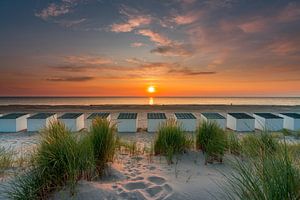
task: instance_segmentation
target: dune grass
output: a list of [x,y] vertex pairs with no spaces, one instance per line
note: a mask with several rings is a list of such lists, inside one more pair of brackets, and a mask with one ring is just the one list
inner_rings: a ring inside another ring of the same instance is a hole
[[166,158],[169,164],[173,163],[173,158],[174,154],[178,154],[183,153],[183,152],[191,147],[192,142],[185,134],[183,130],[179,124],[174,120],[168,120],[160,126],[157,133],[154,143],[154,151],[155,155],[162,155],[166,156]]
[[13,163],[13,151],[12,151],[8,149],[3,148],[5,147],[1,147],[0,150],[0,174],[3,174],[5,170],[6,170],[11,167],[12,167]]
[[[244,161],[235,158],[232,165],[233,169],[229,174],[228,172],[224,175],[226,179],[226,184],[222,186],[223,191],[226,195],[222,198],[229,199],[237,199],[250,200],[254,199],[261,200],[270,200],[268,199],[277,200],[288,199],[295,200],[300,198],[300,172],[293,162],[293,158],[288,149],[287,144],[278,144],[276,152],[271,153],[265,150],[265,154],[261,154],[262,149],[257,149],[257,153],[258,157],[251,157]],[[254,150],[257,146],[257,141],[252,145]]]
[[203,121],[199,126],[196,131],[196,145],[197,149],[201,149],[202,151],[205,155],[205,164],[210,163],[211,163],[215,160],[222,162],[222,158],[225,152],[227,144],[227,139],[225,131],[222,129],[215,123]]
[[102,175],[103,169],[104,169],[107,162],[112,162],[115,152],[117,140],[116,131],[115,125],[111,124],[111,122],[105,119],[97,118],[93,120],[93,121],[89,137],[92,144],[94,155],[94,159],[96,164],[97,172]]
[[141,153],[140,149],[138,148],[137,141],[126,141],[119,139],[118,139],[116,144],[117,148],[120,152],[125,152],[129,154],[131,156],[135,156]]
[[227,132],[227,149],[231,154],[236,155],[240,155],[241,151],[242,148],[241,143],[236,133],[232,132]]
[[8,197],[12,199],[47,199],[51,193],[64,187],[68,187],[72,196],[75,192],[75,186],[79,179],[91,180],[95,177],[103,173],[106,163],[113,160],[115,149],[116,138],[114,126],[110,124],[109,121],[98,118],[93,121],[91,132],[79,135],[71,133],[62,122],[58,121],[54,122],[47,128],[41,131],[41,142],[33,156],[31,166],[25,173],[17,177],[15,181],[13,181],[7,191]]
[[300,169],[300,143],[295,143],[297,144],[288,144],[287,147],[289,154],[290,152],[291,157],[293,160],[293,161],[298,168]]
[[266,131],[262,131],[261,133],[251,134],[249,134],[243,137],[241,141],[242,149],[242,153],[247,157],[260,157],[267,153],[271,153],[276,152],[276,151],[278,147],[278,143],[274,137],[272,137],[272,135]]

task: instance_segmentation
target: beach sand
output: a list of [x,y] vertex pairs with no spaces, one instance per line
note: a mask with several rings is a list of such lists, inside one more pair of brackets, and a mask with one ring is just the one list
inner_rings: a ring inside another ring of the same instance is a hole
[[[216,164],[204,165],[204,157],[202,153],[192,151],[174,158],[174,164],[168,165],[165,158],[157,156],[151,158],[144,155],[131,156],[125,153],[118,154],[116,160],[110,167],[108,171],[108,175],[97,181],[88,182],[86,181],[80,181],[76,189],[76,195],[73,199],[84,199],[88,200],[105,199],[110,199],[114,200],[121,199],[133,199],[142,200],[159,199],[180,200],[185,199],[189,200],[210,199],[221,198],[222,194],[218,183],[223,183],[224,179],[221,172],[231,169],[226,162],[222,164]],[[150,146],[154,135],[146,133],[138,133],[136,134],[124,134],[120,137],[124,140],[135,141],[140,144]],[[69,192],[64,190],[55,194],[51,199],[57,200],[69,198]]]
[[[180,200],[185,199],[215,199],[215,197],[221,197],[220,189],[217,183],[222,183],[223,177],[220,172],[230,169],[229,165],[226,162],[222,164],[214,164],[204,165],[204,157],[202,153],[192,151],[174,158],[174,164],[168,166],[165,157],[156,156],[150,157],[142,152],[132,156],[125,152],[118,152],[115,160],[108,169],[105,176],[98,180],[90,181],[80,181],[76,189],[76,195],[71,197],[68,190],[61,190],[56,193],[50,198],[55,200],[66,199],[94,200],[99,199],[109,199],[113,200],[122,199],[135,199],[139,200],[148,199],[176,199]],[[12,149],[21,156],[29,153],[34,150],[40,139],[39,133],[25,133],[22,132],[10,134],[8,133],[0,135],[0,146]],[[138,133],[125,133],[119,134],[122,140],[129,141],[136,141],[139,148],[150,147],[156,134],[147,133],[142,131]],[[3,185],[7,185],[9,181],[13,181],[13,175],[0,178]],[[0,199],[6,199],[4,195],[0,195]]]
[[[212,164],[204,165],[204,157],[202,153],[193,151],[182,155],[172,165],[168,165],[164,157],[150,157],[143,154],[131,156],[127,153],[118,153],[115,162],[110,165],[107,175],[98,180],[89,182],[85,181],[80,181],[76,189],[76,196],[70,197],[68,191],[64,190],[59,191],[50,198],[56,200],[63,199],[80,199],[88,200],[105,199],[109,200],[126,199],[135,199],[139,200],[146,199],[173,199],[177,200],[188,199],[193,200],[222,198],[222,193],[218,185],[224,181],[224,176],[220,173],[231,169],[225,158],[224,164]],[[93,112],[109,111],[112,115],[112,122],[115,123],[119,112],[138,112],[138,121],[139,133],[125,133],[119,134],[123,140],[132,141],[136,141],[139,147],[147,146],[148,148],[152,144],[155,134],[145,132],[147,125],[147,120],[146,116],[147,112],[165,112],[168,118],[172,118],[174,112],[183,112],[185,111],[194,113],[199,120],[201,112],[218,112],[225,114],[228,112],[246,112],[250,113],[257,112],[300,112],[300,106],[227,106],[223,105],[215,106],[194,105],[148,106],[123,106],[0,106],[0,113],[17,112],[26,112],[30,113],[43,112],[56,112],[59,114],[66,112],[82,112],[86,114]],[[23,156],[29,154],[33,151],[40,140],[39,133],[32,133],[20,132],[18,133],[10,133],[0,134],[0,146],[12,149],[16,152],[18,156]],[[0,180],[3,184],[7,184],[13,176],[4,176]],[[0,195],[1,200],[6,198]]]

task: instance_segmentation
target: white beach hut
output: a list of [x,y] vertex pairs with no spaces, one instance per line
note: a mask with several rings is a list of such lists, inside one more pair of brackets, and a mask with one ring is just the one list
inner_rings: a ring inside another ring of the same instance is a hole
[[98,113],[94,113],[90,114],[86,120],[86,127],[89,131],[90,130],[93,120],[96,118],[106,119],[110,121],[111,119],[110,113],[105,112],[102,112]]
[[68,128],[72,131],[79,131],[84,128],[84,114],[82,113],[66,113],[64,114],[58,118],[61,121],[65,124],[67,128]]
[[137,130],[137,113],[120,113],[117,120],[117,124],[118,132],[136,132]]
[[181,125],[184,131],[190,132],[194,132],[196,129],[197,124],[197,120],[195,116],[191,113],[175,113],[175,118],[177,122]]
[[202,120],[200,121],[206,121],[216,123],[220,128],[225,129],[226,127],[226,118],[222,115],[218,113],[201,113],[200,119]]
[[227,127],[233,130],[241,132],[254,131],[255,129],[255,121],[254,117],[251,116],[245,113],[228,113],[227,116]]
[[37,114],[36,114],[27,118],[27,131],[30,132],[35,132],[41,130],[41,129],[49,126],[49,124],[57,119],[57,115],[54,113],[39,113]]
[[271,113],[254,113],[253,115],[255,119],[255,128],[261,130],[274,131],[278,131],[283,129],[283,118],[279,116],[275,115]]
[[0,132],[16,132],[27,129],[27,124],[26,120],[29,116],[29,114],[25,113],[9,113],[11,114],[7,114],[0,117]]
[[161,124],[166,122],[166,118],[167,120],[165,113],[147,113],[148,128],[147,129],[148,132],[156,132]]
[[293,131],[297,131],[300,130],[300,114],[296,113],[281,113],[278,115],[284,119],[283,126],[283,128],[288,129]]

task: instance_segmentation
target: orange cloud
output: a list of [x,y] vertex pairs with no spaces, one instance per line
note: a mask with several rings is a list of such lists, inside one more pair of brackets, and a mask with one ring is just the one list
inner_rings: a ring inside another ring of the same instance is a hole
[[297,43],[296,43],[293,41],[277,41],[268,46],[268,50],[269,49],[274,53],[281,56],[287,55],[287,54],[295,52],[298,50],[297,47]]
[[124,23],[114,24],[111,27],[111,31],[116,32],[129,32],[136,28],[141,26],[144,25],[150,24],[151,20],[151,18],[146,16],[137,16],[134,18],[132,18],[128,20],[128,21]]
[[144,29],[137,31],[137,35],[138,34],[145,36],[150,38],[149,39],[159,45],[167,45],[171,43],[172,41],[166,37],[160,34],[149,29]]
[[183,15],[179,15],[175,16],[176,17],[172,20],[177,24],[180,25],[184,25],[193,23],[198,20],[201,15],[201,12],[197,11],[198,12],[188,12],[188,13]]
[[266,20],[259,18],[260,19],[255,19],[251,21],[246,22],[239,25],[237,26],[241,29],[246,33],[253,33],[262,31],[266,28],[267,24]]
[[124,15],[127,19],[127,21],[122,23],[115,23],[111,25],[111,31],[114,32],[131,32],[132,30],[141,26],[150,24],[152,20],[151,16],[142,14],[137,10],[129,7],[127,6],[122,6],[120,10],[120,14]]
[[138,47],[145,46],[145,44],[140,42],[135,42],[130,45],[132,47]]

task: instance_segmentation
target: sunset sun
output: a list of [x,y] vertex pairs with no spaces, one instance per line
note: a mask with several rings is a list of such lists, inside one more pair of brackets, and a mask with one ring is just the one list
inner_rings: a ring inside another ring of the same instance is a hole
[[156,90],[154,86],[149,86],[147,89],[148,93],[154,93]]

